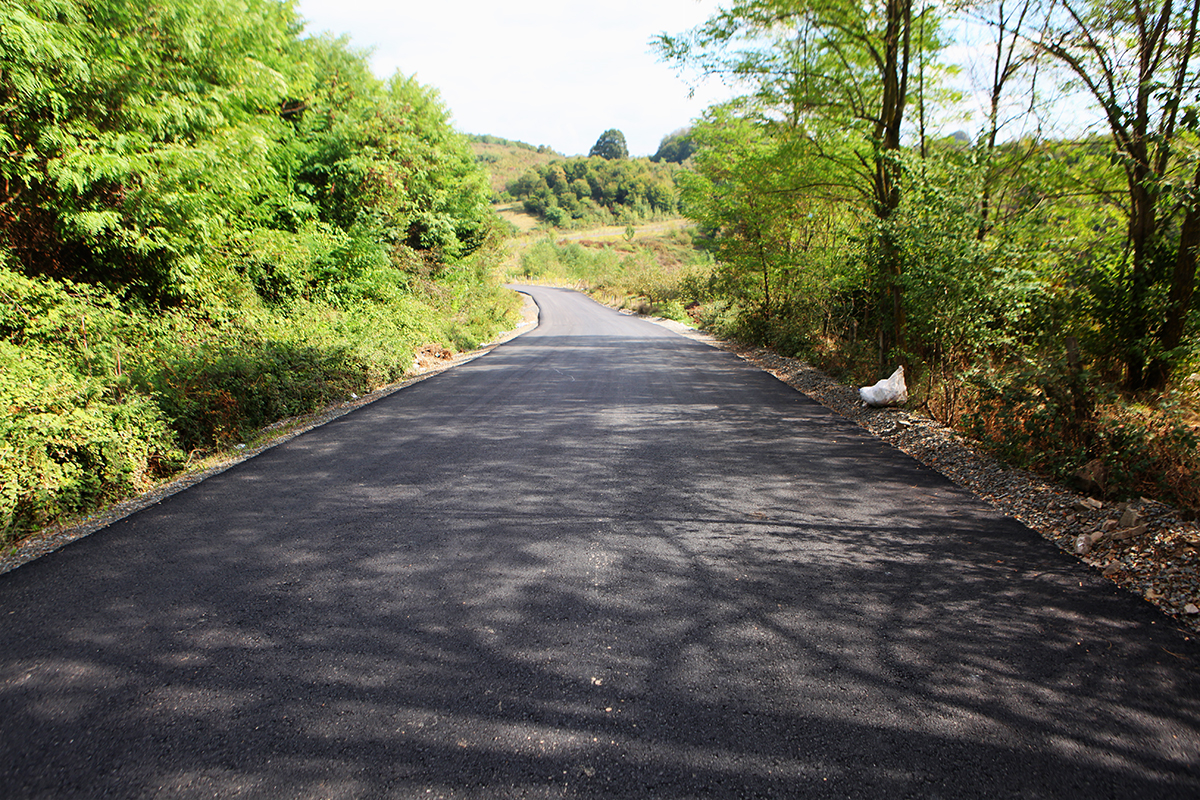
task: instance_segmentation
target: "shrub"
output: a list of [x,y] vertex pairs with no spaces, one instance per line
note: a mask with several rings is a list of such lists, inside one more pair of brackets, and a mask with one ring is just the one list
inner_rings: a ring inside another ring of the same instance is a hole
[[4,478],[0,496],[0,542],[7,543],[44,524],[145,489],[180,465],[182,457],[171,432],[157,405],[144,397],[134,396],[117,403],[98,396],[94,382],[65,379],[60,364],[16,354],[13,346],[0,342],[0,401],[10,412],[0,418],[0,474]]
[[975,395],[972,400],[976,410],[964,416],[964,429],[1006,461],[1071,482],[1073,474],[1089,461],[1099,459],[1107,475],[1106,494],[1125,499],[1140,495],[1157,496],[1193,508],[1200,508],[1200,437],[1178,407],[1168,404],[1153,408],[1127,403],[1114,393],[1099,397],[1096,381],[1083,372],[1073,373],[1059,364],[1037,369],[1012,370],[974,378]]
[[309,412],[400,379],[412,366],[414,351],[428,342],[467,350],[513,322],[518,299],[490,278],[496,255],[481,252],[442,274],[441,280],[412,283],[412,277],[390,266],[365,269],[347,281],[323,286],[317,297],[265,303],[233,273],[228,294],[239,302],[230,306],[213,294],[204,306],[151,313],[122,302],[103,289],[20,275],[0,265],[0,417],[0,544],[14,541],[39,527],[143,490],[184,466],[184,453],[202,452],[243,440],[271,422]]

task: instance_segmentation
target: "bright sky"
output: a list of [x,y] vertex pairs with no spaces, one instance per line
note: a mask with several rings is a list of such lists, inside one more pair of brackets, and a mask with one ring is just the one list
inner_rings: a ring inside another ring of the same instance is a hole
[[398,70],[438,89],[460,131],[547,145],[567,155],[586,154],[603,131],[614,127],[624,132],[631,156],[654,154],[663,136],[685,126],[711,104],[730,95],[718,82],[702,85],[690,100],[686,83],[650,52],[649,40],[659,32],[678,34],[702,22],[719,6],[718,0],[608,0],[584,3],[571,0],[491,0],[297,0],[299,13],[308,23],[306,32],[348,34],[354,46],[373,49],[372,68],[383,79]]

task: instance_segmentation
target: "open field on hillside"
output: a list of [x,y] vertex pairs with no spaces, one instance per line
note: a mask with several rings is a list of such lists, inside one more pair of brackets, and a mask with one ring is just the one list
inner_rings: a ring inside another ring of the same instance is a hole
[[492,190],[497,193],[502,192],[507,184],[531,168],[547,164],[554,159],[562,159],[563,155],[552,150],[545,150],[540,152],[536,149],[528,149],[512,145],[473,141],[471,145],[477,161],[488,174]]
[[494,207],[498,215],[504,220],[514,225],[520,233],[527,234],[541,224],[540,220],[523,210],[521,203],[509,203],[500,205]]

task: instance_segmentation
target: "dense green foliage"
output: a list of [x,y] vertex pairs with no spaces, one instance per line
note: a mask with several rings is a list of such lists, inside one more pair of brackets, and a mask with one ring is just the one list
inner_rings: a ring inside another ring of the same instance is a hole
[[[1180,381],[1200,366],[1194,291],[1196,246],[1200,239],[1196,90],[1200,66],[1195,50],[1199,2],[1149,7],[1128,0],[1071,0],[1065,5],[981,4],[971,13],[994,18],[992,109],[973,143],[927,135],[925,104],[937,85],[940,22],[932,9],[901,0],[856,4],[785,0],[738,0],[683,37],[660,36],[659,52],[680,67],[736,78],[746,94],[707,112],[689,133],[697,149],[680,179],[683,212],[698,223],[718,264],[709,281],[679,286],[680,300],[720,333],[774,345],[789,354],[801,354],[856,382],[871,383],[905,363],[912,401],[943,421],[971,431],[1019,462],[1066,478],[1087,461],[1105,465],[1111,492],[1161,493],[1199,507],[1195,381]],[[1005,96],[1054,64],[1064,63],[1077,85],[1094,96],[1110,125],[1112,137],[1003,140],[1000,111],[1033,104]]]
[[426,342],[470,348],[496,331],[511,304],[488,279],[493,262],[491,192],[466,139],[452,129],[436,91],[400,74],[385,83],[371,76],[365,58],[340,39],[304,38],[291,4],[269,0],[5,0],[0,3],[0,371],[0,540],[131,492],[180,467],[192,453],[238,441],[263,425],[395,380],[411,368],[414,350]]
[[658,150],[649,158],[654,162],[660,162],[683,163],[696,151],[696,144],[689,129],[681,129],[670,134],[661,140]]
[[570,227],[582,225],[630,224],[638,221],[675,215],[678,209],[678,192],[674,180],[679,171],[673,164],[655,164],[646,159],[607,159],[594,156],[586,158],[568,158],[529,170],[507,186],[509,195],[522,201],[526,211],[558,227]]
[[602,133],[588,153],[589,157],[598,157],[611,160],[628,158],[629,154],[627,144],[623,132],[617,129],[609,129]]

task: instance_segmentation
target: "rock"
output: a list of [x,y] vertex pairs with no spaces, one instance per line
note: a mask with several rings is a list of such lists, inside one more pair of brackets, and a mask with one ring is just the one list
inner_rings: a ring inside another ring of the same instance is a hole
[[1092,549],[1092,543],[1091,536],[1087,534],[1082,534],[1074,538],[1074,551],[1078,556],[1086,555]]
[[1145,534],[1148,529],[1148,525],[1143,524],[1130,528],[1123,528],[1112,535],[1115,540],[1127,540]]
[[1085,492],[1104,494],[1108,474],[1108,470],[1102,459],[1093,459],[1085,464],[1073,474]]
[[1073,510],[1080,512],[1085,512],[1097,510],[1103,508],[1103,502],[1091,497],[1084,497],[1073,503]]
[[1189,603],[1184,606],[1183,610],[1185,614],[1193,615],[1200,614],[1200,607],[1197,607],[1194,603]]
[[1117,520],[1111,519],[1107,520],[1103,523],[1102,530],[1105,532],[1110,532],[1116,529],[1119,524]]
[[1110,577],[1118,572],[1123,568],[1119,561],[1114,560],[1105,567],[1102,573],[1105,577]]
[[1118,527],[1123,528],[1132,528],[1138,525],[1141,518],[1137,510],[1131,506],[1126,508],[1121,517],[1119,522]]

